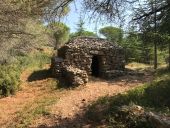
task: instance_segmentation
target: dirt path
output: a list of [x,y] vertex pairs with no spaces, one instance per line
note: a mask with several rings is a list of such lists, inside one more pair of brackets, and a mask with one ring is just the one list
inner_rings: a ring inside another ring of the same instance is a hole
[[31,122],[31,124],[28,123],[26,126],[29,124],[29,127],[57,127],[62,127],[60,128],[69,127],[91,127],[83,121],[83,115],[86,110],[88,105],[97,100],[99,97],[107,95],[114,95],[126,91],[142,84],[151,80],[151,76],[145,72],[145,75],[139,76],[127,76],[121,77],[112,81],[106,81],[98,79],[93,80],[89,82],[86,86],[80,87],[74,89],[70,89],[54,90],[54,86],[50,83],[54,81],[47,77],[48,78],[43,77],[43,79],[38,79],[31,82],[27,81],[30,76],[32,72],[27,70],[22,73],[21,77],[22,83],[22,90],[20,91],[14,96],[9,97],[0,99],[0,124],[1,128],[12,127],[16,127],[18,123],[20,123],[24,120],[23,117],[19,117],[17,113],[23,113],[27,110],[30,109],[29,113],[33,110],[29,108],[36,107],[39,102],[36,101],[40,101],[43,99],[48,99],[52,100],[57,99],[57,102],[53,102],[52,104],[48,104],[48,108],[50,109],[49,114],[35,117]]
[[6,125],[13,121],[16,116],[18,112],[22,111],[23,108],[29,104],[33,102],[39,98],[43,97],[46,93],[50,91],[50,87],[46,86],[50,83],[51,79],[51,78],[40,80],[32,82],[28,82],[28,78],[32,73],[32,71],[30,70],[25,70],[21,75],[21,89],[20,91],[16,93],[16,95],[11,96],[0,99],[0,126],[1,128],[4,127],[4,128],[8,126]]

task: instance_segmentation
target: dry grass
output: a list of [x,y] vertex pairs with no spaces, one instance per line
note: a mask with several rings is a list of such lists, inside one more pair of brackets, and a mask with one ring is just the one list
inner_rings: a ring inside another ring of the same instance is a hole
[[152,69],[154,67],[152,65],[140,63],[132,62],[133,63],[128,63],[130,64],[126,65],[126,68],[134,70],[144,70],[145,68],[145,70],[149,68]]

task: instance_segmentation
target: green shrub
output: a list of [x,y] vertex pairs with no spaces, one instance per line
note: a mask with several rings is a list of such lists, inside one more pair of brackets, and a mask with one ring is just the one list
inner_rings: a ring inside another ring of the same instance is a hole
[[136,116],[130,113],[120,113],[119,109],[123,106],[130,106],[135,104],[136,105],[142,106],[145,110],[146,111],[152,111],[167,114],[169,115],[170,109],[170,98],[169,100],[170,94],[170,77],[169,79],[170,73],[166,70],[162,70],[164,71],[160,71],[155,75],[158,75],[156,79],[152,82],[136,88],[127,92],[123,94],[119,94],[115,96],[109,96],[103,97],[96,101],[92,104],[90,105],[88,110],[86,114],[88,118],[92,121],[96,122],[100,122],[105,119],[108,124],[108,126],[115,126],[112,128],[151,128],[150,124],[146,119],[142,120],[140,116]]
[[0,70],[1,68],[0,73],[0,94],[6,96],[10,95],[11,94],[15,94],[15,92],[19,89],[20,79],[20,75],[21,71],[17,66],[13,66],[9,65],[11,66],[7,65],[9,66],[0,66]]
[[20,76],[22,71],[26,68],[32,68],[30,69],[37,68],[42,68],[43,65],[49,63],[50,63],[50,55],[47,54],[42,52],[38,52],[36,53],[23,56],[18,56],[17,59],[18,61],[14,64],[4,65],[0,65],[0,95],[7,96],[13,94],[19,89],[20,81]]
[[51,58],[50,55],[46,54],[47,53],[37,52],[39,53],[31,54],[26,56],[22,56],[18,57],[20,67],[24,68],[27,67],[35,67],[42,68],[43,65],[46,64],[50,63]]

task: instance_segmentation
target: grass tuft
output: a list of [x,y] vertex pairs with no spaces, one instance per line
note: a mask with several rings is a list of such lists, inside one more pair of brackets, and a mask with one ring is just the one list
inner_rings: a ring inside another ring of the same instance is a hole
[[50,111],[49,106],[50,106],[56,103],[57,101],[57,99],[52,98],[54,97],[48,98],[44,97],[43,99],[36,101],[31,104],[27,105],[23,110],[18,113],[17,112],[16,122],[12,124],[10,124],[10,127],[22,128],[26,128],[30,126],[34,119],[35,119],[39,117],[46,116],[50,115],[51,114]]
[[50,55],[46,53],[42,52],[38,52],[36,53],[24,56],[20,56],[18,57],[18,61],[16,63],[8,65],[0,65],[0,95],[3,96],[8,96],[12,94],[15,94],[16,91],[19,90],[20,80],[20,76],[22,72],[25,68],[30,68],[31,70],[40,69],[46,64],[49,64],[50,62]]
[[170,98],[169,100],[170,94],[170,72],[164,69],[163,70],[163,71],[159,69],[156,73],[156,79],[152,82],[136,88],[127,92],[128,93],[121,94],[117,94],[119,95],[108,97],[110,96],[103,97],[98,100],[91,105],[90,105],[87,113],[86,114],[87,116],[91,121],[100,122],[103,120],[107,120],[108,127],[109,126],[115,126],[115,128],[152,128],[148,121],[146,120],[140,119],[142,118],[129,113],[127,113],[124,115],[117,110],[123,106],[130,106],[133,104],[138,105],[143,107],[145,111],[152,111],[164,114],[170,114]]

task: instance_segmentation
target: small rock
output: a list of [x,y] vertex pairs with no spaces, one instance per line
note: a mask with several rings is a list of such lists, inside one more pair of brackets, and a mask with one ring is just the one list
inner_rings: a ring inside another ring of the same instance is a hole
[[87,100],[83,99],[81,100],[84,102]]

